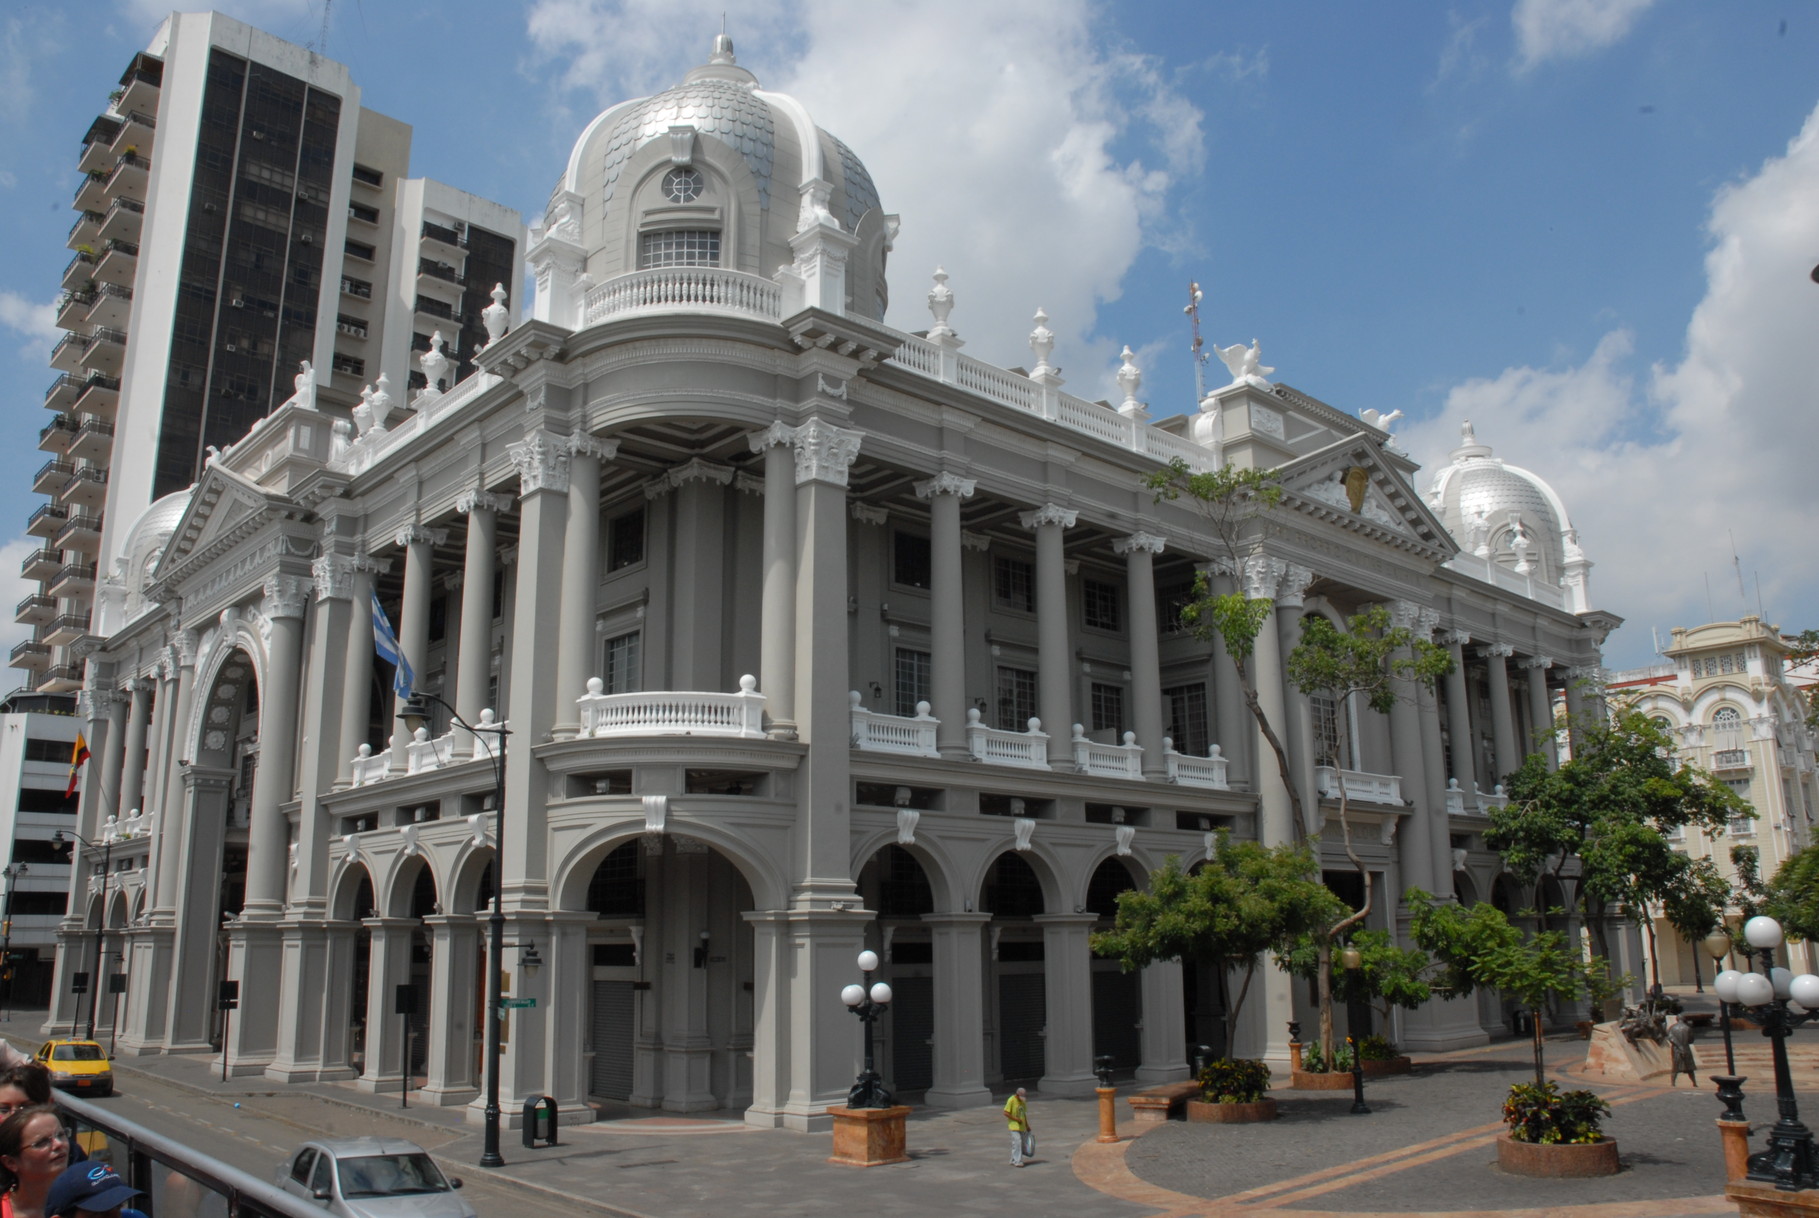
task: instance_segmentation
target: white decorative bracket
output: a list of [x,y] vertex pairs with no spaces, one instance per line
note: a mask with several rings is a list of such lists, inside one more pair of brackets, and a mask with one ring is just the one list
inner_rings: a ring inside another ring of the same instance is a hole
[[632,942],[634,957],[634,965],[641,966],[642,961],[642,951],[645,929],[642,925],[632,925],[629,929]]
[[1018,817],[1013,820],[1014,832],[1014,849],[1020,852],[1027,851],[1031,848],[1032,839],[1036,824],[1035,820],[1027,817]]
[[901,845],[915,845],[915,833],[920,816],[920,811],[910,808],[899,808],[896,813],[897,831],[897,842]]
[[668,796],[664,795],[646,795],[641,798],[645,817],[645,833],[650,834],[663,834],[666,830]]
[[1116,826],[1115,835],[1117,843],[1116,852],[1117,856],[1131,856],[1135,832],[1135,826],[1126,824]]

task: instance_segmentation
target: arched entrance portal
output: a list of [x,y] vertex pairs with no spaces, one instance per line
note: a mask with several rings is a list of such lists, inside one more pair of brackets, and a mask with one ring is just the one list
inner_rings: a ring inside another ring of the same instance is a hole
[[[1092,968],[1093,1057],[1111,1056],[1113,1071],[1122,1076],[1133,1075],[1141,1061],[1141,1033],[1143,1017],[1141,973],[1124,972],[1116,960],[1094,957]],[[1096,930],[1110,930],[1116,917],[1118,894],[1137,888],[1137,878],[1121,858],[1104,859],[1090,877],[1086,908],[1097,917]]]
[[888,1087],[901,1098],[926,1092],[934,1084],[935,948],[925,915],[935,912],[934,892],[926,871],[911,851],[893,843],[876,852],[860,871],[858,886],[864,906],[876,911],[877,919],[867,933],[867,946],[879,954],[882,966],[878,977],[892,986],[893,1000],[877,1027],[876,1061]]
[[981,894],[980,909],[991,914],[989,971],[995,1016],[987,1056],[988,1075],[1006,1084],[1035,1083],[1046,1071],[1047,1010],[1044,932],[1035,921],[1047,908],[1043,886],[1034,868],[1018,852],[1001,853],[988,870]]

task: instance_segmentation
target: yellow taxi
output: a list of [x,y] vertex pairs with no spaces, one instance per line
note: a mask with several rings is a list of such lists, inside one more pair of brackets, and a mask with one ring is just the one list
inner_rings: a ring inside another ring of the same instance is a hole
[[104,1096],[113,1093],[113,1077],[110,1055],[98,1042],[88,1040],[56,1039],[44,1043],[35,1054],[35,1061],[48,1069],[53,1086],[79,1094]]

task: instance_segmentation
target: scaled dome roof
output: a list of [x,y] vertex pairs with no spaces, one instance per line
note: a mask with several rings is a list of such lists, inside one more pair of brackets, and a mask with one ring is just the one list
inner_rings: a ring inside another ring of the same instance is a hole
[[[1535,574],[1550,584],[1562,585],[1570,564],[1587,565],[1565,505],[1553,488],[1539,475],[1495,457],[1490,446],[1479,442],[1470,421],[1463,423],[1461,444],[1451,452],[1452,463],[1438,470],[1427,494],[1428,502],[1464,550],[1513,567],[1526,559],[1535,566]],[[1514,542],[1519,533],[1526,536],[1526,545],[1519,552]]]

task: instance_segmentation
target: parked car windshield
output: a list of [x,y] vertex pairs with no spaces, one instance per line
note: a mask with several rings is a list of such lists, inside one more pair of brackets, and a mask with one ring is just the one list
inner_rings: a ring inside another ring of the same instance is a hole
[[105,1060],[105,1054],[98,1044],[60,1044],[53,1047],[52,1059],[59,1061],[98,1061]]
[[363,1156],[339,1159],[337,1166],[343,1198],[414,1194],[449,1191],[447,1180],[426,1153]]

